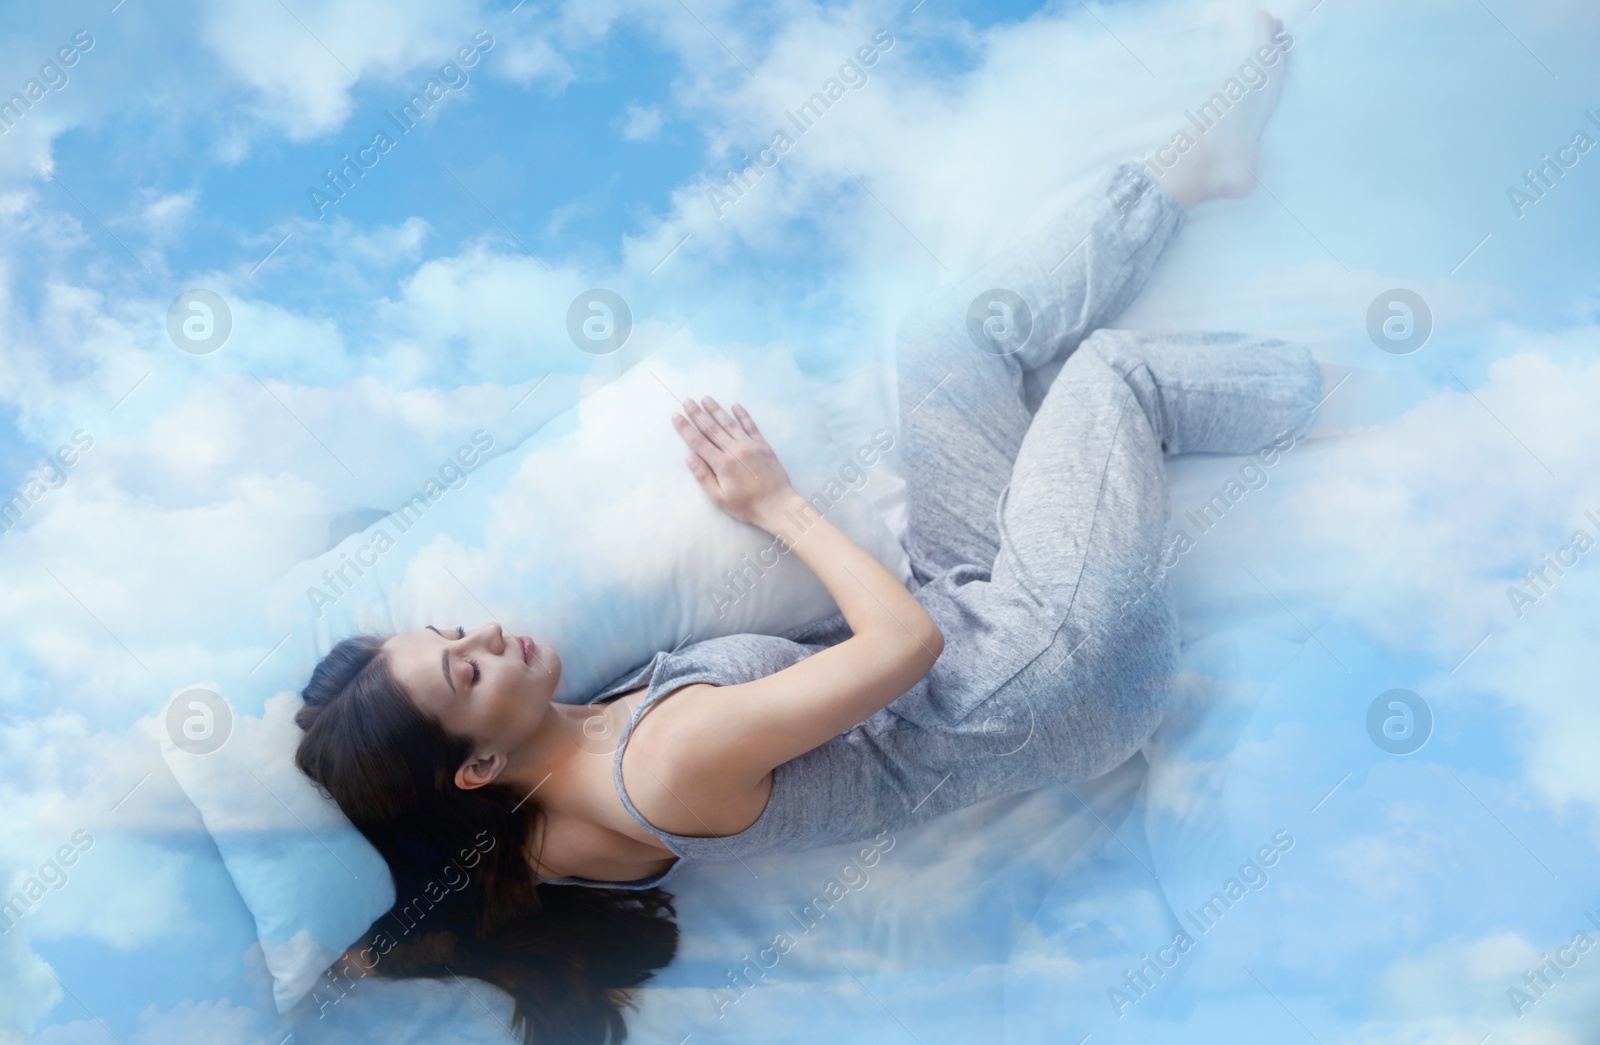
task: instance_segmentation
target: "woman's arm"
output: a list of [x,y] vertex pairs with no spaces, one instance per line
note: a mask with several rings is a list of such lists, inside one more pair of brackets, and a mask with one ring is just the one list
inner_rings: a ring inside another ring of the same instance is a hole
[[724,782],[756,783],[776,766],[812,749],[857,724],[910,688],[930,670],[943,648],[943,635],[921,605],[894,575],[795,491],[749,414],[735,403],[731,415],[708,396],[702,405],[685,400],[689,420],[674,414],[674,423],[692,451],[688,466],[713,500],[729,514],[779,537],[827,588],[853,632],[853,636],[771,676],[740,685],[708,688],[674,711],[672,734],[661,750],[686,750],[683,772],[720,774]]

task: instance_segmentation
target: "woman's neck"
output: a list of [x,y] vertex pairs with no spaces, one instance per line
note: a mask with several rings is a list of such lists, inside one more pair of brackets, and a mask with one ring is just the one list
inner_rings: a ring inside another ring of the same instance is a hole
[[538,725],[517,748],[507,752],[508,763],[499,780],[522,794],[554,795],[561,790],[557,779],[576,776],[575,770],[583,756],[591,753],[578,741],[608,723],[609,710],[602,706],[551,703]]
[[630,880],[659,872],[671,863],[672,851],[633,818],[619,798],[613,774],[614,756],[622,731],[645,691],[643,686],[606,702],[583,705],[552,705],[544,720],[512,759],[500,779],[539,810],[525,847],[532,868],[546,878],[574,874],[599,880]]
[[620,695],[611,701],[588,704],[550,704],[541,723],[517,749],[508,753],[508,765],[499,778],[526,800],[533,799],[547,811],[577,816],[615,828],[633,826],[615,794],[612,768],[615,750],[642,689]]

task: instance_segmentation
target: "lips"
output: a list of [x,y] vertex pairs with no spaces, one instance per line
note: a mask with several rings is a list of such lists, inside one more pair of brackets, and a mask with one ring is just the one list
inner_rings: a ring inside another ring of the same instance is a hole
[[518,636],[517,640],[521,649],[522,654],[525,665],[531,665],[534,646],[533,639],[523,636]]

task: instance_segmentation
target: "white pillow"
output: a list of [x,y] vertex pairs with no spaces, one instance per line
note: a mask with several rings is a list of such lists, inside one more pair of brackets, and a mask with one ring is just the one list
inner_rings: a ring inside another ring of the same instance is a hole
[[[899,442],[891,428],[876,429],[858,446],[834,445],[814,397],[828,390],[800,374],[786,346],[774,345],[711,358],[692,346],[674,347],[646,358],[551,421],[515,450],[484,461],[483,450],[496,448],[495,418],[463,419],[463,448],[449,460],[420,465],[415,499],[314,559],[297,565],[269,594],[277,635],[290,634],[271,661],[264,717],[239,719],[233,740],[209,755],[188,755],[158,728],[165,757],[203,816],[256,923],[280,1012],[299,1004],[328,965],[395,901],[391,882],[375,849],[290,763],[299,731],[291,724],[300,688],[321,656],[346,636],[499,620],[508,630],[554,646],[565,664],[556,699],[580,703],[660,651],[734,632],[781,633],[838,612],[825,589],[791,553],[778,553],[769,534],[726,517],[709,499],[683,463],[687,450],[668,419],[686,395],[746,405],[802,495],[909,586],[910,572],[904,549],[879,514],[869,487],[896,484],[883,459]],[[747,582],[731,585],[730,575],[741,570]]]
[[885,427],[857,447],[834,446],[809,384],[781,344],[709,359],[691,346],[665,350],[641,361],[543,428],[517,451],[475,466],[473,450],[494,444],[494,419],[480,419],[458,455],[419,474],[417,499],[289,573],[272,594],[275,617],[293,636],[286,648],[306,672],[343,636],[500,621],[508,630],[554,646],[565,664],[556,699],[578,703],[660,650],[716,636],[748,632],[778,633],[838,612],[822,584],[791,554],[778,554],[772,536],[728,517],[710,501],[683,463],[688,450],[668,420],[686,394],[745,404],[786,468],[796,489],[909,585],[907,556],[864,489],[897,436]]
[[[238,715],[228,724],[226,741],[215,752],[195,753],[178,748],[163,717],[145,722],[178,782],[196,806],[255,922],[278,1011],[288,1011],[311,991],[321,973],[395,901],[392,880],[384,860],[330,800],[323,797],[298,770],[292,759],[302,732],[292,718],[303,703],[295,692],[281,691],[267,697],[262,717]],[[179,706],[186,709],[196,695],[192,689],[176,695]],[[186,718],[207,714],[197,709],[183,712]]]

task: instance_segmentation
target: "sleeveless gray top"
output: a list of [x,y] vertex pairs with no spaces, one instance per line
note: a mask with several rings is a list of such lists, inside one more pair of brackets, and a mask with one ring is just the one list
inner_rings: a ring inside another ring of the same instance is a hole
[[[927,820],[1001,790],[1012,791],[1038,785],[1038,779],[1015,780],[1010,787],[989,772],[978,792],[949,778],[955,762],[972,757],[970,737],[964,753],[952,749],[965,739],[946,731],[919,727],[886,708],[815,749],[776,767],[769,801],[761,815],[745,831],[723,837],[694,837],[665,832],[651,825],[632,803],[622,782],[622,757],[634,727],[645,710],[677,689],[692,683],[737,685],[770,675],[852,635],[841,613],[779,636],[739,634],[697,642],[676,653],[659,652],[647,663],[592,696],[590,703],[647,684],[647,691],[624,728],[614,755],[613,777],[621,803],[640,825],[660,839],[678,858],[665,872],[633,881],[609,882],[570,875],[552,879],[539,876],[541,883],[640,890],[664,884],[690,863],[726,861],[772,851],[798,851],[871,838],[887,829]],[[1011,774],[1024,768],[1022,759],[1016,759]],[[925,677],[909,693],[927,685]]]

